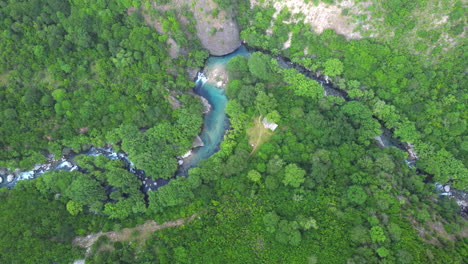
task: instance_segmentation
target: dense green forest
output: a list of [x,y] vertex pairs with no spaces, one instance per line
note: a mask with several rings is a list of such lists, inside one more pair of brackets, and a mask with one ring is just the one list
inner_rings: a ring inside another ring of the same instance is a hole
[[[466,40],[457,37],[466,33],[466,8],[459,1],[443,1],[449,15],[443,29],[422,30],[413,11],[426,8],[429,1],[370,1],[375,19],[374,29],[383,35],[348,40],[331,29],[318,33],[300,18],[293,23],[284,23],[295,16],[286,9],[277,13],[271,1],[261,1],[256,6],[245,0],[207,2],[217,7],[205,15],[215,17],[224,10],[237,19],[241,36],[252,53],[249,58],[235,56],[227,65],[228,82],[225,90],[230,127],[218,152],[188,171],[188,177],[173,177],[178,167],[177,158],[190,149],[203,124],[203,106],[191,90],[195,85],[188,71],[202,67],[209,55],[197,38],[192,5],[164,10],[152,8],[150,1],[0,0],[0,159],[0,168],[29,169],[52,153],[56,158],[94,146],[112,145],[115,150],[125,151],[136,167],[155,179],[173,179],[156,191],[142,192],[141,181],[129,172],[122,161],[82,155],[75,157],[80,170],[48,172],[37,179],[18,182],[12,189],[0,188],[0,263],[69,263],[84,258],[88,263],[468,263],[467,220],[454,198],[439,196],[434,183],[447,183],[461,191],[468,191],[468,155],[466,71]],[[88,250],[73,243],[75,237],[139,226],[152,219],[160,223],[191,217],[185,224],[144,234],[138,229],[120,242],[102,235]],[[409,153],[397,147],[380,148],[373,139],[382,133],[381,127],[388,129],[397,141],[413,144],[418,157],[414,167],[405,163]],[[324,96],[324,87],[294,68],[285,69],[278,64],[279,56],[312,74],[325,76],[347,97]],[[258,121],[265,117],[280,126],[274,131],[264,129]],[[165,33],[160,33],[147,23],[146,15],[157,18]],[[442,33],[460,41],[451,47],[442,46]],[[177,43],[181,52],[172,57],[169,37]],[[164,5],[172,1],[158,0],[153,5]],[[342,1],[325,0],[329,4],[338,4]],[[391,30],[395,33],[390,37],[382,34]]]

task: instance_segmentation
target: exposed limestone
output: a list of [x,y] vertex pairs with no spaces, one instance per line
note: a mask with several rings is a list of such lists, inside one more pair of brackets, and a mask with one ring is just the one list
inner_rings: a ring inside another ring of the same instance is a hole
[[375,137],[374,136],[374,140],[376,140],[379,146],[379,147],[383,148],[385,147],[385,143],[383,141],[381,136],[380,135]]
[[417,160],[419,158],[414,148],[414,145],[411,143],[403,143],[405,148],[407,151],[409,155],[409,160]]
[[194,80],[195,80],[195,77],[196,79],[198,73],[200,70],[200,68],[187,68],[187,72],[189,79]]
[[202,139],[197,135],[194,139],[192,146],[194,148],[205,146],[205,145]]
[[184,159],[192,155],[192,151],[190,150],[181,157]]
[[294,33],[290,32],[288,34],[288,39],[285,43],[284,41],[283,47],[282,49],[284,50],[289,48],[291,45],[292,38],[293,34]]
[[178,99],[171,95],[168,95],[168,101],[170,105],[171,105],[173,109],[177,109],[181,107],[181,103]]
[[[333,29],[337,33],[343,35],[348,39],[357,39],[362,38],[361,34],[355,30],[358,24],[353,24],[350,17],[341,15],[343,8],[349,8],[355,6],[354,1],[343,1],[340,6],[321,3],[315,5],[312,1],[306,2],[303,0],[285,0],[281,1],[266,1],[261,5],[271,5],[277,10],[273,16],[275,19],[282,9],[287,8],[293,16],[289,21],[282,21],[285,23],[295,23],[302,19],[306,24],[310,24],[315,31],[320,34],[326,29]],[[251,6],[260,4],[255,0],[251,0]],[[267,30],[266,34],[272,33]]]
[[[177,1],[174,0],[166,5],[160,5],[156,3],[152,2],[152,8],[164,11],[174,9],[179,11],[186,7],[193,12],[196,23],[196,34],[204,48],[208,50],[211,55],[220,56],[228,54],[237,49],[241,44],[239,33],[240,31],[236,21],[231,13],[223,10],[218,10],[216,5],[213,0],[204,0],[192,1],[187,0]],[[167,34],[163,29],[161,22],[156,19],[151,17],[147,12],[142,12],[145,21],[157,31],[162,34]],[[171,58],[176,58],[182,51],[173,38],[169,37],[167,41]],[[191,22],[187,18],[179,14],[178,19],[184,26]],[[129,15],[136,11],[136,8],[132,7],[127,12]],[[215,17],[212,13],[215,9],[220,12]],[[139,9],[145,11],[144,6]]]
[[197,97],[201,99],[200,100],[204,107],[204,109],[203,113],[205,114],[211,111],[211,105],[208,101],[208,100],[201,96],[199,96]]
[[241,44],[239,33],[239,28],[234,18],[229,14],[222,10],[219,13],[216,18],[210,15],[213,10],[217,8],[216,4],[211,0],[199,1],[196,2],[194,9],[194,15],[197,22],[196,28],[197,30],[197,35],[204,47],[209,51],[211,55],[219,56],[228,54],[236,50]]

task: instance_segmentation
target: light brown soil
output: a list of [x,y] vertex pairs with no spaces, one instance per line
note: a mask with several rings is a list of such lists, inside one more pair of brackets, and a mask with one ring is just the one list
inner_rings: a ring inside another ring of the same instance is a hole
[[[166,222],[162,224],[158,224],[154,221],[148,221],[141,225],[131,228],[126,228],[121,231],[99,232],[95,234],[91,234],[84,237],[76,237],[73,241],[73,245],[78,247],[89,248],[102,236],[107,236],[111,242],[134,241],[144,241],[150,237],[152,233],[158,230],[174,227],[180,226],[184,224],[188,223],[194,220],[197,215],[198,214],[194,214],[187,218],[182,218],[177,220]],[[136,231],[138,232],[135,236],[131,235]]]

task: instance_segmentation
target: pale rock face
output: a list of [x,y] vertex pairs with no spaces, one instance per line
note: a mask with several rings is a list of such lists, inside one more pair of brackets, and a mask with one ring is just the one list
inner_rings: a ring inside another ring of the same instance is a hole
[[186,158],[190,156],[191,154],[192,156],[192,151],[190,150],[182,156],[182,158]]
[[205,145],[201,138],[197,135],[194,140],[192,146],[193,148],[200,147],[204,146]]
[[231,53],[237,49],[241,44],[240,35],[239,36],[240,31],[237,23],[232,14],[228,13],[223,10],[219,11],[218,15],[215,17],[211,15],[207,15],[217,8],[217,6],[213,0],[206,0],[204,1],[196,1],[193,8],[194,16],[197,22],[196,27],[198,37],[203,47],[208,50],[211,55],[220,56]]
[[379,146],[383,148],[384,146],[385,148],[385,145],[381,137],[382,136],[376,136],[378,137],[374,137],[374,138],[378,143]]
[[12,182],[14,178],[15,177],[11,174],[7,176],[7,182]]

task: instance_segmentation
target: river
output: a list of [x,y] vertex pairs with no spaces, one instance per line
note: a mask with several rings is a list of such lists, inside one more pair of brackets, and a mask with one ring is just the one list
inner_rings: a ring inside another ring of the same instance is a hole
[[[220,87],[225,86],[225,82],[227,78],[226,65],[233,58],[237,56],[249,57],[250,53],[245,46],[241,46],[237,50],[230,54],[220,57],[212,56],[207,60],[203,72],[200,72],[195,82],[194,92],[205,99],[210,104],[210,110],[204,114],[204,124],[200,135],[199,136],[203,142],[203,146],[194,148],[188,151],[184,157],[179,157],[179,168],[174,177],[182,176],[186,176],[189,169],[196,167],[200,161],[208,158],[219,150],[220,145],[224,138],[225,133],[229,128],[229,121],[225,111],[227,100],[224,90]],[[0,187],[5,187],[12,188],[18,181],[36,178],[49,171],[58,170],[66,170],[71,171],[80,169],[74,160],[77,155],[86,155],[91,156],[104,155],[110,159],[118,159],[123,161],[127,169],[140,179],[142,183],[141,191],[146,192],[155,190],[162,186],[166,185],[170,180],[166,179],[153,179],[145,174],[145,172],[136,168],[128,158],[127,154],[123,152],[115,153],[111,147],[99,148],[92,147],[88,150],[80,153],[73,153],[58,160],[53,160],[50,156],[47,163],[36,165],[32,170],[26,171],[16,170],[12,172],[4,169],[0,169]],[[324,96],[334,96],[341,97],[348,101],[351,100],[346,93],[333,87],[331,83],[305,68],[282,57],[276,57],[279,66],[283,68],[293,68],[308,77],[320,83],[324,88],[325,93]],[[394,138],[391,132],[382,126],[382,134],[374,138],[380,147],[396,147],[408,152],[408,150],[403,144]],[[415,166],[415,160],[410,159],[406,161],[410,167]]]
[[[199,73],[195,83],[194,92],[207,100],[211,107],[209,112],[205,113],[204,118],[204,124],[201,132],[200,137],[203,142],[203,146],[195,148],[189,151],[181,161],[176,176],[186,176],[189,169],[197,166],[199,162],[209,157],[218,151],[220,145],[229,126],[229,122],[225,110],[228,98],[225,96],[224,89],[217,87],[218,80],[211,80],[205,76],[211,76],[214,71],[222,74],[226,74],[226,65],[233,57],[240,56],[248,57],[250,54],[244,46],[240,46],[237,50],[230,54],[218,57],[212,56],[207,60],[203,72]],[[80,169],[74,160],[76,156],[81,155],[94,156],[103,155],[112,160],[118,159],[123,161],[127,169],[138,177],[142,182],[142,192],[153,191],[166,184],[170,181],[166,179],[153,179],[143,171],[136,168],[128,158],[127,154],[123,152],[115,153],[109,145],[109,147],[97,148],[93,147],[86,151],[79,153],[75,153],[65,156],[58,160],[49,157],[48,162],[36,165],[32,170],[19,170],[11,171],[0,168],[0,187],[5,187],[12,188],[19,181],[23,180],[34,179],[49,171],[60,170],[64,170],[71,171]]]

